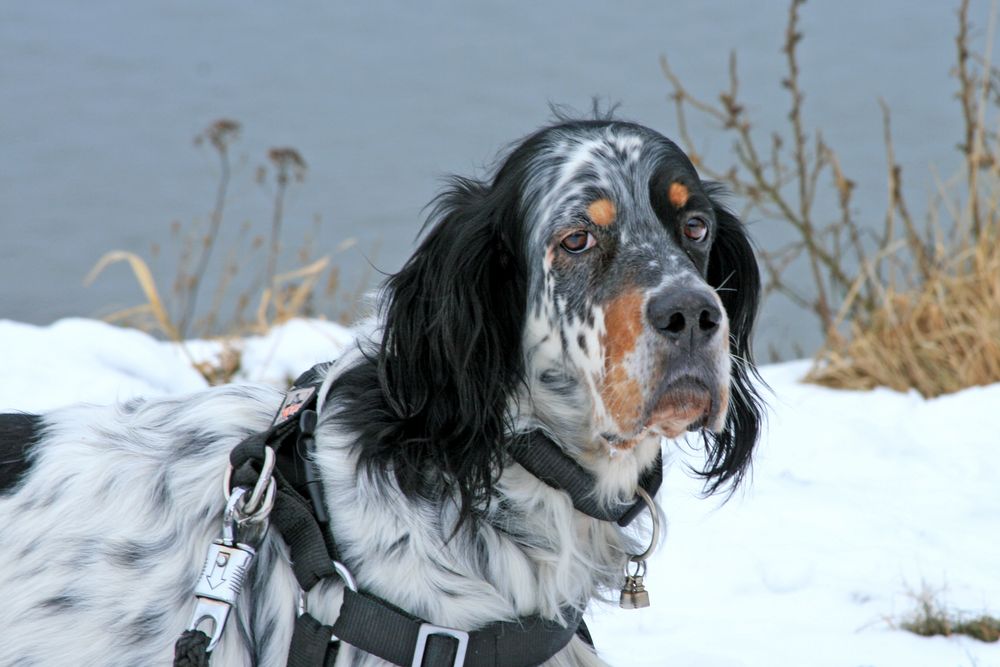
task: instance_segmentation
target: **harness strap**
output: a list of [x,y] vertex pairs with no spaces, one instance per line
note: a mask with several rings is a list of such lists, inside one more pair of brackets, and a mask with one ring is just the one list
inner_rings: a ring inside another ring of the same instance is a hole
[[[422,629],[435,627],[377,597],[345,587],[343,601],[337,621],[331,626],[324,625],[309,614],[304,612],[296,620],[287,663],[288,667],[316,667],[320,665],[333,665],[340,644],[330,641],[332,635],[357,648],[399,665],[411,666]],[[470,633],[464,663],[469,667],[520,667],[542,663],[563,648],[578,631],[585,639],[589,636],[578,612],[566,610],[569,623],[566,627],[534,616],[503,623],[496,623]],[[278,490],[270,519],[289,547],[294,574],[303,590],[308,590],[321,580],[336,575],[333,560],[319,526],[313,519],[308,502],[276,471]],[[431,633],[427,635],[421,666],[455,665],[459,643],[453,636]]]
[[[566,626],[537,616],[523,617],[515,621],[497,622],[467,633],[432,625],[366,593],[345,589],[340,615],[332,627],[332,632],[342,641],[397,665],[449,666],[462,663],[467,667],[521,667],[541,664],[567,645],[578,631],[583,616],[579,611],[569,609],[563,610],[570,620]],[[457,662],[464,642],[464,662]],[[421,648],[420,643],[422,635],[426,640]],[[379,628],[377,633],[370,632],[372,628]]]
[[[332,667],[337,656],[339,640],[397,665],[428,667],[463,665],[470,667],[523,667],[543,663],[567,645],[575,634],[593,646],[581,612],[574,609],[563,609],[566,625],[534,616],[494,623],[470,633],[432,625],[369,593],[345,586],[340,614],[333,626],[326,626],[306,612],[296,618],[287,667]],[[278,492],[269,519],[289,547],[293,571],[303,591],[308,591],[320,581],[338,574],[332,562],[340,558],[327,520],[321,492],[310,457],[317,416],[314,410],[316,395],[325,367],[321,364],[297,379],[269,430],[249,436],[230,453],[233,485],[253,486],[258,478],[267,445],[276,451],[277,463],[273,473]],[[512,452],[518,462],[549,485],[569,492],[576,508],[593,517],[626,525],[643,509],[642,501],[624,502],[608,509],[591,498],[595,479],[540,432],[521,439]],[[658,463],[645,472],[639,484],[653,495],[662,481],[662,466]]]
[[[305,499],[291,486],[277,469],[273,472],[277,485],[275,503],[270,515],[270,522],[278,530],[293,556],[291,565],[296,578],[303,590],[309,590],[318,582],[336,574],[331,562],[339,557],[335,549],[331,549],[322,530],[313,517],[310,502]],[[246,479],[255,480],[252,461],[247,461],[237,469],[233,475],[234,483],[241,484]]]
[[331,626],[325,625],[307,613],[298,616],[295,623],[286,667],[333,667],[336,660],[338,644],[330,641],[333,630]]
[[[511,444],[511,452],[514,460],[549,486],[564,491],[570,495],[575,509],[594,518],[604,521],[614,521],[624,528],[646,507],[644,501],[637,497],[631,502],[622,502],[611,505],[600,504],[592,493],[597,484],[595,477],[569,456],[554,442],[539,430],[515,439]],[[638,483],[651,497],[655,496],[662,482],[663,473],[662,454],[658,453],[654,464],[645,470]]]

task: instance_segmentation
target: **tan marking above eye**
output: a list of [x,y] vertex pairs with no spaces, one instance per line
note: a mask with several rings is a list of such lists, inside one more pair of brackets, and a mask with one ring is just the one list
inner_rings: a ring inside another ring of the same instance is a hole
[[681,208],[686,205],[690,195],[688,188],[680,182],[674,182],[669,186],[668,193],[668,201],[676,208]]
[[601,198],[594,201],[588,206],[587,211],[588,215],[593,222],[598,225],[604,227],[611,225],[614,221],[616,216],[616,209],[614,204],[608,198]]

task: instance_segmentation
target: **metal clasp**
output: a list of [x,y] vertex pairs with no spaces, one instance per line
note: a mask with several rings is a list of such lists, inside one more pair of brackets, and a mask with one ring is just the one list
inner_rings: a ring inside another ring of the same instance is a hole
[[[203,622],[212,621],[210,642],[206,650],[211,652],[221,639],[230,610],[235,606],[248,570],[257,551],[249,544],[237,542],[236,529],[240,523],[242,500],[247,491],[245,487],[237,487],[229,496],[224,514],[222,538],[215,540],[209,547],[203,568],[194,592],[197,602],[188,630],[196,630]],[[257,521],[266,523],[266,514]],[[254,530],[259,536],[263,533]]]
[[[264,459],[261,472],[253,489],[250,498],[240,505],[233,507],[241,513],[240,523],[253,522],[259,522],[267,518],[273,507],[276,490],[276,485],[273,475],[276,458],[274,450],[269,446],[264,446]],[[228,465],[223,478],[223,493],[229,507],[232,496],[236,491],[230,489],[234,470],[232,464]]]
[[457,640],[458,645],[452,667],[463,667],[468,647],[469,637],[468,632],[446,627],[434,625],[429,623],[422,623],[419,630],[414,656],[411,667],[423,667],[423,660],[429,638],[434,635],[448,636]]

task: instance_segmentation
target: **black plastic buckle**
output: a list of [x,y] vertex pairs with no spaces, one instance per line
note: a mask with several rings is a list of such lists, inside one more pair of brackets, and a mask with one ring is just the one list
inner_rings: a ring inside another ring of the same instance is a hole
[[313,457],[315,452],[315,431],[318,421],[318,416],[315,410],[306,409],[301,411],[299,418],[299,430],[296,453],[298,466],[312,505],[314,516],[319,524],[328,524],[328,517],[323,496],[322,485]]

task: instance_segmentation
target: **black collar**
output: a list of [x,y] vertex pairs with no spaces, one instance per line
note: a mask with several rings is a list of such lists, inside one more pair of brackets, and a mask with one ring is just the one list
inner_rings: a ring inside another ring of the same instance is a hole
[[[627,526],[647,505],[637,496],[630,501],[623,501],[610,506],[599,503],[593,492],[596,487],[596,478],[569,456],[554,442],[539,430],[514,439],[511,446],[511,453],[515,461],[548,485],[565,492],[570,496],[575,509],[594,518],[605,521],[615,521],[621,526]],[[638,485],[652,497],[656,494],[662,482],[662,455],[658,454],[653,465],[644,471]]]

